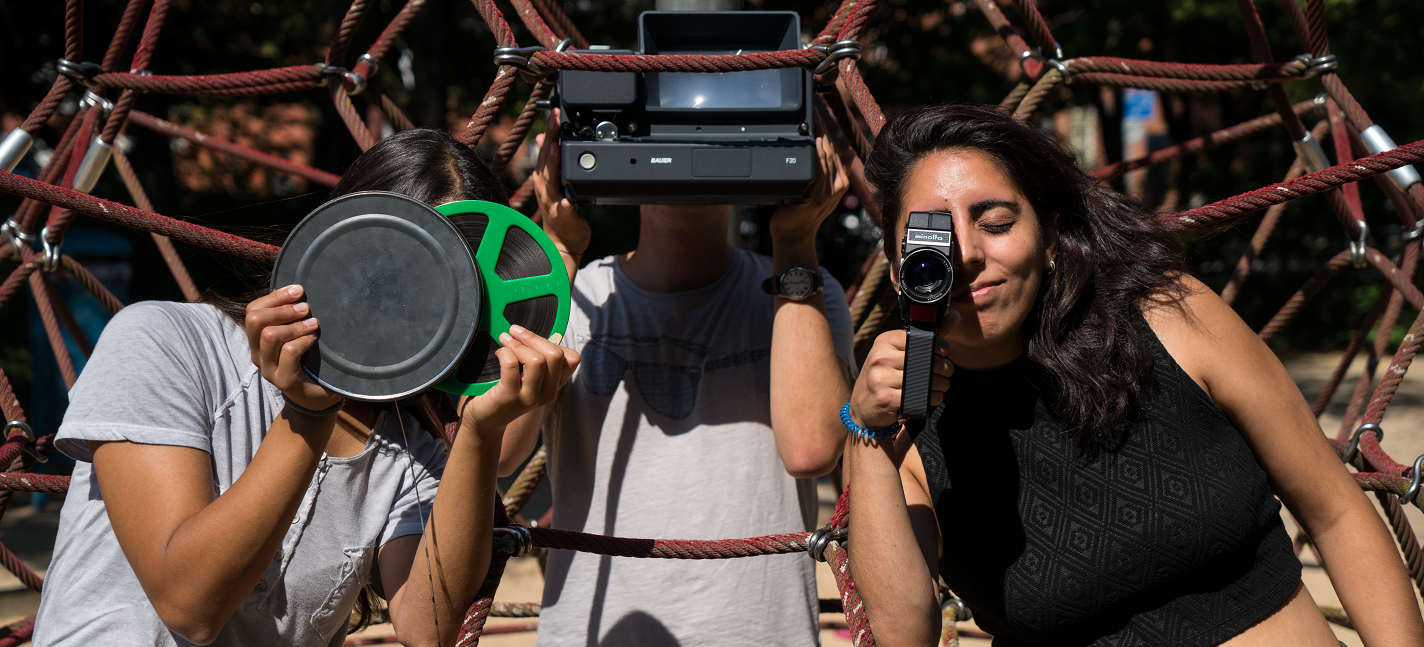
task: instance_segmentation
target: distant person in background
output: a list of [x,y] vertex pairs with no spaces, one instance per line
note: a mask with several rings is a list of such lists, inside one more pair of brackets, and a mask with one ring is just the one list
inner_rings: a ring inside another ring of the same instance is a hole
[[[418,397],[380,406],[342,398],[305,375],[299,358],[316,343],[319,325],[294,284],[246,302],[210,297],[211,303],[144,302],[124,308],[106,328],[76,385],[56,440],[57,448],[79,460],[62,512],[58,538],[36,621],[35,645],[342,645],[354,610],[368,622],[365,586],[387,600],[392,623],[402,644],[452,644],[485,576],[491,553],[495,472],[505,423],[552,399],[578,361],[577,355],[521,328],[501,337],[499,384],[483,395],[463,400],[460,432],[450,448],[438,437],[439,422]],[[368,190],[394,191],[433,206],[456,200],[507,201],[497,179],[470,149],[439,130],[409,130],[387,138],[359,156],[333,191],[333,197]]]
[[[847,437],[837,412],[847,397],[852,362],[850,317],[841,286],[818,266],[814,235],[849,185],[838,158],[825,138],[817,139],[819,172],[807,203],[781,206],[771,220],[772,257],[729,246],[727,205],[643,205],[637,250],[577,267],[591,236],[590,225],[563,196],[556,113],[543,141],[534,182],[547,233],[563,251],[573,286],[574,306],[564,343],[585,357],[556,404],[517,420],[507,430],[500,474],[509,474],[535,449],[543,421],[554,496],[554,528],[638,538],[724,539],[811,529],[818,513],[813,479],[835,468]],[[725,645],[748,637],[767,645],[813,645],[820,639],[813,562],[803,554],[731,560],[645,560],[554,550],[549,557],[539,635],[539,645]],[[787,275],[795,285],[779,285],[802,299],[767,294],[762,284]]]

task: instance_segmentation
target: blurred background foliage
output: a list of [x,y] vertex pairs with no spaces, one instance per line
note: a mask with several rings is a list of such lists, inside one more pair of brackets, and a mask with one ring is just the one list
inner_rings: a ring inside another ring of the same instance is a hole
[[[1018,80],[1018,65],[971,0],[884,0],[863,35],[865,78],[887,114],[934,102],[999,102]],[[121,142],[160,213],[278,244],[288,228],[326,199],[327,191],[130,125]],[[244,71],[319,61],[348,4],[343,0],[174,0],[151,67],[156,74],[194,74]],[[1067,57],[1102,56],[1218,64],[1255,62],[1234,0],[1038,0]],[[471,3],[460,0],[431,0],[384,59],[374,80],[419,126],[461,130],[496,72],[491,60],[495,43]],[[1374,119],[1402,144],[1424,138],[1418,107],[1424,98],[1424,76],[1409,58],[1424,49],[1424,3],[1417,0],[1327,0],[1332,52],[1339,56],[1341,77]],[[248,99],[142,95],[137,109],[339,174],[360,153],[323,91]],[[1281,180],[1294,157],[1287,136],[1279,129],[1153,170],[1147,181],[1147,198],[1169,210],[1197,206]],[[1235,305],[1249,324],[1258,328],[1346,239],[1323,198],[1293,202]],[[63,46],[64,2],[0,2],[0,113],[4,132],[17,125],[50,87]],[[1343,347],[1381,287],[1374,270],[1346,270],[1275,341],[1280,350]],[[1265,91],[1245,90],[1226,94],[1162,97],[1171,144],[1271,112]],[[851,197],[820,231],[821,260],[844,284],[852,280],[880,234]],[[635,46],[635,19],[652,1],[574,0],[563,5],[592,43]],[[1058,111],[1091,105],[1101,119],[1103,162],[1121,160],[1120,92],[1070,85],[1044,107],[1045,128]],[[1221,289],[1249,240],[1257,216],[1210,239],[1184,241],[1192,264],[1211,287]],[[134,243],[132,300],[182,298],[147,235],[83,218],[82,226],[119,231]],[[201,249],[179,246],[199,286],[238,293],[251,285],[261,270]],[[29,372],[23,298],[0,309],[0,365],[24,395]],[[636,208],[586,208],[596,228],[588,259],[631,249],[637,242]],[[125,4],[125,0],[86,0],[84,60],[100,60]],[[1378,247],[1397,257],[1401,244],[1399,223],[1377,186],[1361,183],[1364,205]],[[1278,0],[1261,0],[1258,4],[1277,61],[1307,51],[1291,30]],[[838,3],[809,0],[746,0],[746,9],[799,11],[807,38],[817,33]],[[381,0],[363,21],[344,64],[352,64],[402,6],[401,0]],[[519,81],[480,149],[487,157],[500,141],[530,88]],[[16,171],[32,175],[75,111],[71,103],[39,134],[44,141]],[[742,246],[770,251],[764,227],[769,209],[746,209],[738,232]],[[93,194],[132,204],[111,166]],[[533,145],[524,148],[504,178],[512,191],[533,164]],[[1311,79],[1285,86],[1293,102],[1308,99],[1321,91]],[[499,2],[522,44],[535,44],[505,0]],[[0,194],[0,216],[12,213],[19,200]],[[1023,24],[1015,9],[999,0],[1011,23]],[[140,22],[124,59],[126,65],[143,26]],[[6,275],[15,265],[6,259],[0,269]],[[1415,315],[1406,311],[1401,330]]]

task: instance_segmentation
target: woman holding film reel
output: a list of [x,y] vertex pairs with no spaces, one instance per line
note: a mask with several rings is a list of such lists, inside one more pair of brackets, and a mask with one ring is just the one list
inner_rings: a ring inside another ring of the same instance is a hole
[[934,645],[942,624],[934,579],[940,575],[997,645],[1337,645],[1300,578],[1300,567],[1279,516],[1278,495],[1309,534],[1355,627],[1371,647],[1424,644],[1424,626],[1407,576],[1382,521],[1329,447],[1302,396],[1273,354],[1224,302],[1188,273],[1173,236],[1152,227],[1148,209],[1096,184],[1052,139],[995,107],[937,106],[904,112],[882,130],[865,169],[882,205],[886,245],[897,290],[905,285],[895,256],[911,213],[951,214],[956,241],[948,313],[937,328],[929,419],[900,422],[907,333],[897,330],[880,335],[866,359],[847,408],[846,426],[856,435],[849,451],[851,568],[878,645]]
[[[55,556],[44,587],[35,645],[106,644],[341,645],[365,585],[388,600],[391,620],[403,644],[452,644],[489,566],[495,475],[504,425],[552,399],[580,360],[577,355],[518,325],[499,328],[499,348],[490,353],[498,377],[461,401],[460,430],[448,450],[438,435],[440,421],[419,392],[379,398],[376,404],[345,397],[315,351],[318,330],[329,336],[345,322],[318,319],[317,286],[284,285],[245,304],[216,299],[210,304],[145,303],[128,307],[109,324],[74,389],[56,445],[80,461],[63,512]],[[473,152],[441,131],[411,130],[386,138],[357,159],[333,192],[333,198],[372,190],[403,194],[385,199],[435,206],[457,200],[508,201],[496,178]],[[456,244],[472,272],[481,240],[468,235]],[[493,231],[499,205],[486,205],[488,227]],[[373,314],[359,326],[378,329],[386,323]],[[394,246],[394,229],[375,232]],[[471,347],[472,321],[460,347]],[[284,256],[302,229],[300,224],[284,248]],[[368,271],[355,261],[340,269]],[[472,359],[477,369],[487,363],[484,354]]]

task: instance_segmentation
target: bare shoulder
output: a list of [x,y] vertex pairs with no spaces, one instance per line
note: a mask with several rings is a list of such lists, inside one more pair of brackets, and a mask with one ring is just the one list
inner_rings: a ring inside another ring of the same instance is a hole
[[1184,275],[1177,278],[1178,291],[1148,295],[1140,304],[1144,317],[1170,355],[1205,391],[1215,399],[1214,386],[1220,386],[1223,372],[1239,369],[1265,361],[1275,362],[1275,356],[1226,302],[1196,278]]

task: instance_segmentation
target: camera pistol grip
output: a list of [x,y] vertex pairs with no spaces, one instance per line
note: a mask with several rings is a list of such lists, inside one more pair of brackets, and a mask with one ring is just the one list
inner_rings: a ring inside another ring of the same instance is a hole
[[930,412],[930,399],[933,370],[935,335],[933,331],[907,325],[907,334],[904,366],[901,413],[906,419],[926,419]]

